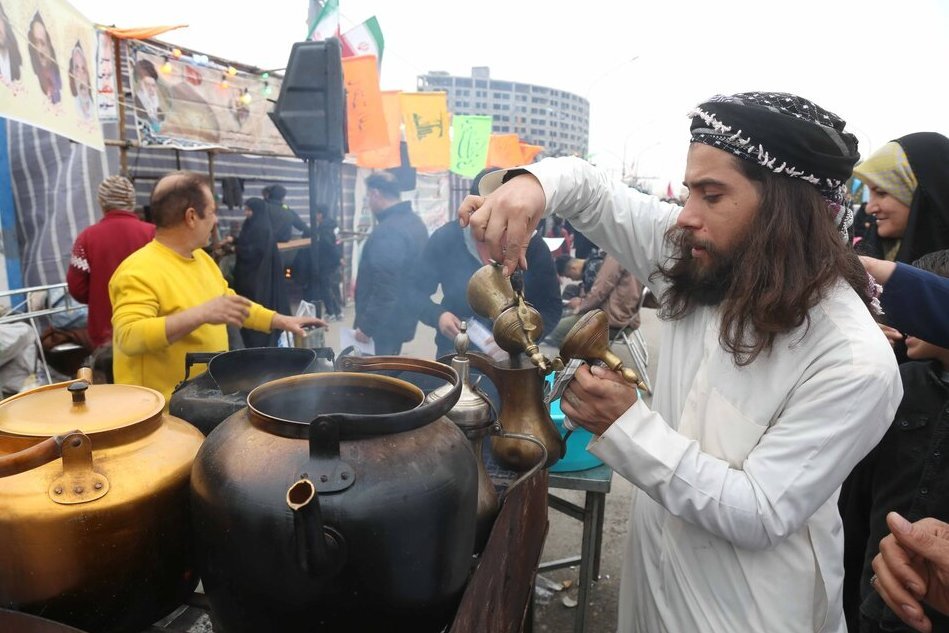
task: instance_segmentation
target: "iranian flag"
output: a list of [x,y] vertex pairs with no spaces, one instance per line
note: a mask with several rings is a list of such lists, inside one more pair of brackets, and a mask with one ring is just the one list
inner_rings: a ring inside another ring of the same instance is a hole
[[[317,14],[316,10],[316,6],[311,2],[310,17],[310,25],[308,34],[306,39],[309,41],[319,41],[334,37],[338,37],[339,33],[339,4],[338,0],[325,0]],[[317,16],[313,19],[314,14]]]
[[384,41],[381,29],[375,15],[345,33],[340,38],[342,49],[342,56],[347,57],[361,55],[374,55],[381,66],[384,45]]

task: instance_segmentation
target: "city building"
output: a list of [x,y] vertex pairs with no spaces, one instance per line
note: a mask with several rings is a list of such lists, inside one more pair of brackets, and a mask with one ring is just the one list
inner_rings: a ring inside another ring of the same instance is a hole
[[449,111],[454,114],[477,115],[491,115],[493,119],[493,132],[498,134],[515,133],[524,141],[544,147],[543,156],[587,155],[589,139],[589,103],[586,98],[558,89],[525,83],[492,79],[488,67],[474,67],[470,77],[453,76],[443,71],[432,71],[418,77],[418,91],[443,91],[447,93]]

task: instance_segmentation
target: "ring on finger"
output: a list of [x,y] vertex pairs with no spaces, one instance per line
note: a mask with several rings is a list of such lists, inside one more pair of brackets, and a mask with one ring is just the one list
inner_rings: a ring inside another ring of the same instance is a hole
[[869,582],[870,586],[874,588],[878,580],[877,574],[873,574],[870,579]]

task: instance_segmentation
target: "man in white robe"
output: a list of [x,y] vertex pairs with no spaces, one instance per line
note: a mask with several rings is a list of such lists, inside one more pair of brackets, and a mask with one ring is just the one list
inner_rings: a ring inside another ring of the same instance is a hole
[[782,93],[746,93],[708,100],[692,114],[692,136],[685,177],[691,195],[682,209],[618,184],[587,163],[575,158],[548,159],[519,170],[496,172],[482,182],[482,196],[467,197],[458,214],[509,273],[522,260],[523,246],[542,215],[555,212],[616,258],[660,298],[664,326],[656,386],[650,409],[616,373],[597,367],[580,369],[562,401],[564,413],[596,435],[588,448],[635,485],[620,595],[620,632],[846,632],[841,603],[843,569],[841,523],[836,504],[839,487],[854,465],[879,441],[891,421],[903,391],[893,353],[871,314],[872,287],[839,231],[846,226],[845,183],[858,156],[855,137],[843,131],[844,121],[809,101]]

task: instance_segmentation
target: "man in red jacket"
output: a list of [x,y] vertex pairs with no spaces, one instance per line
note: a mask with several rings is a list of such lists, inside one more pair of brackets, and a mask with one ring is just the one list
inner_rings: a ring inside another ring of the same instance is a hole
[[132,210],[135,205],[135,192],[133,184],[123,176],[109,176],[98,187],[98,201],[105,215],[99,222],[81,231],[74,244],[67,273],[67,284],[70,295],[78,301],[88,305],[88,331],[92,344],[97,348],[111,343],[112,333],[111,319],[112,309],[108,292],[108,283],[116,268],[128,255],[142,247],[154,237],[155,231],[154,225],[141,221]]

